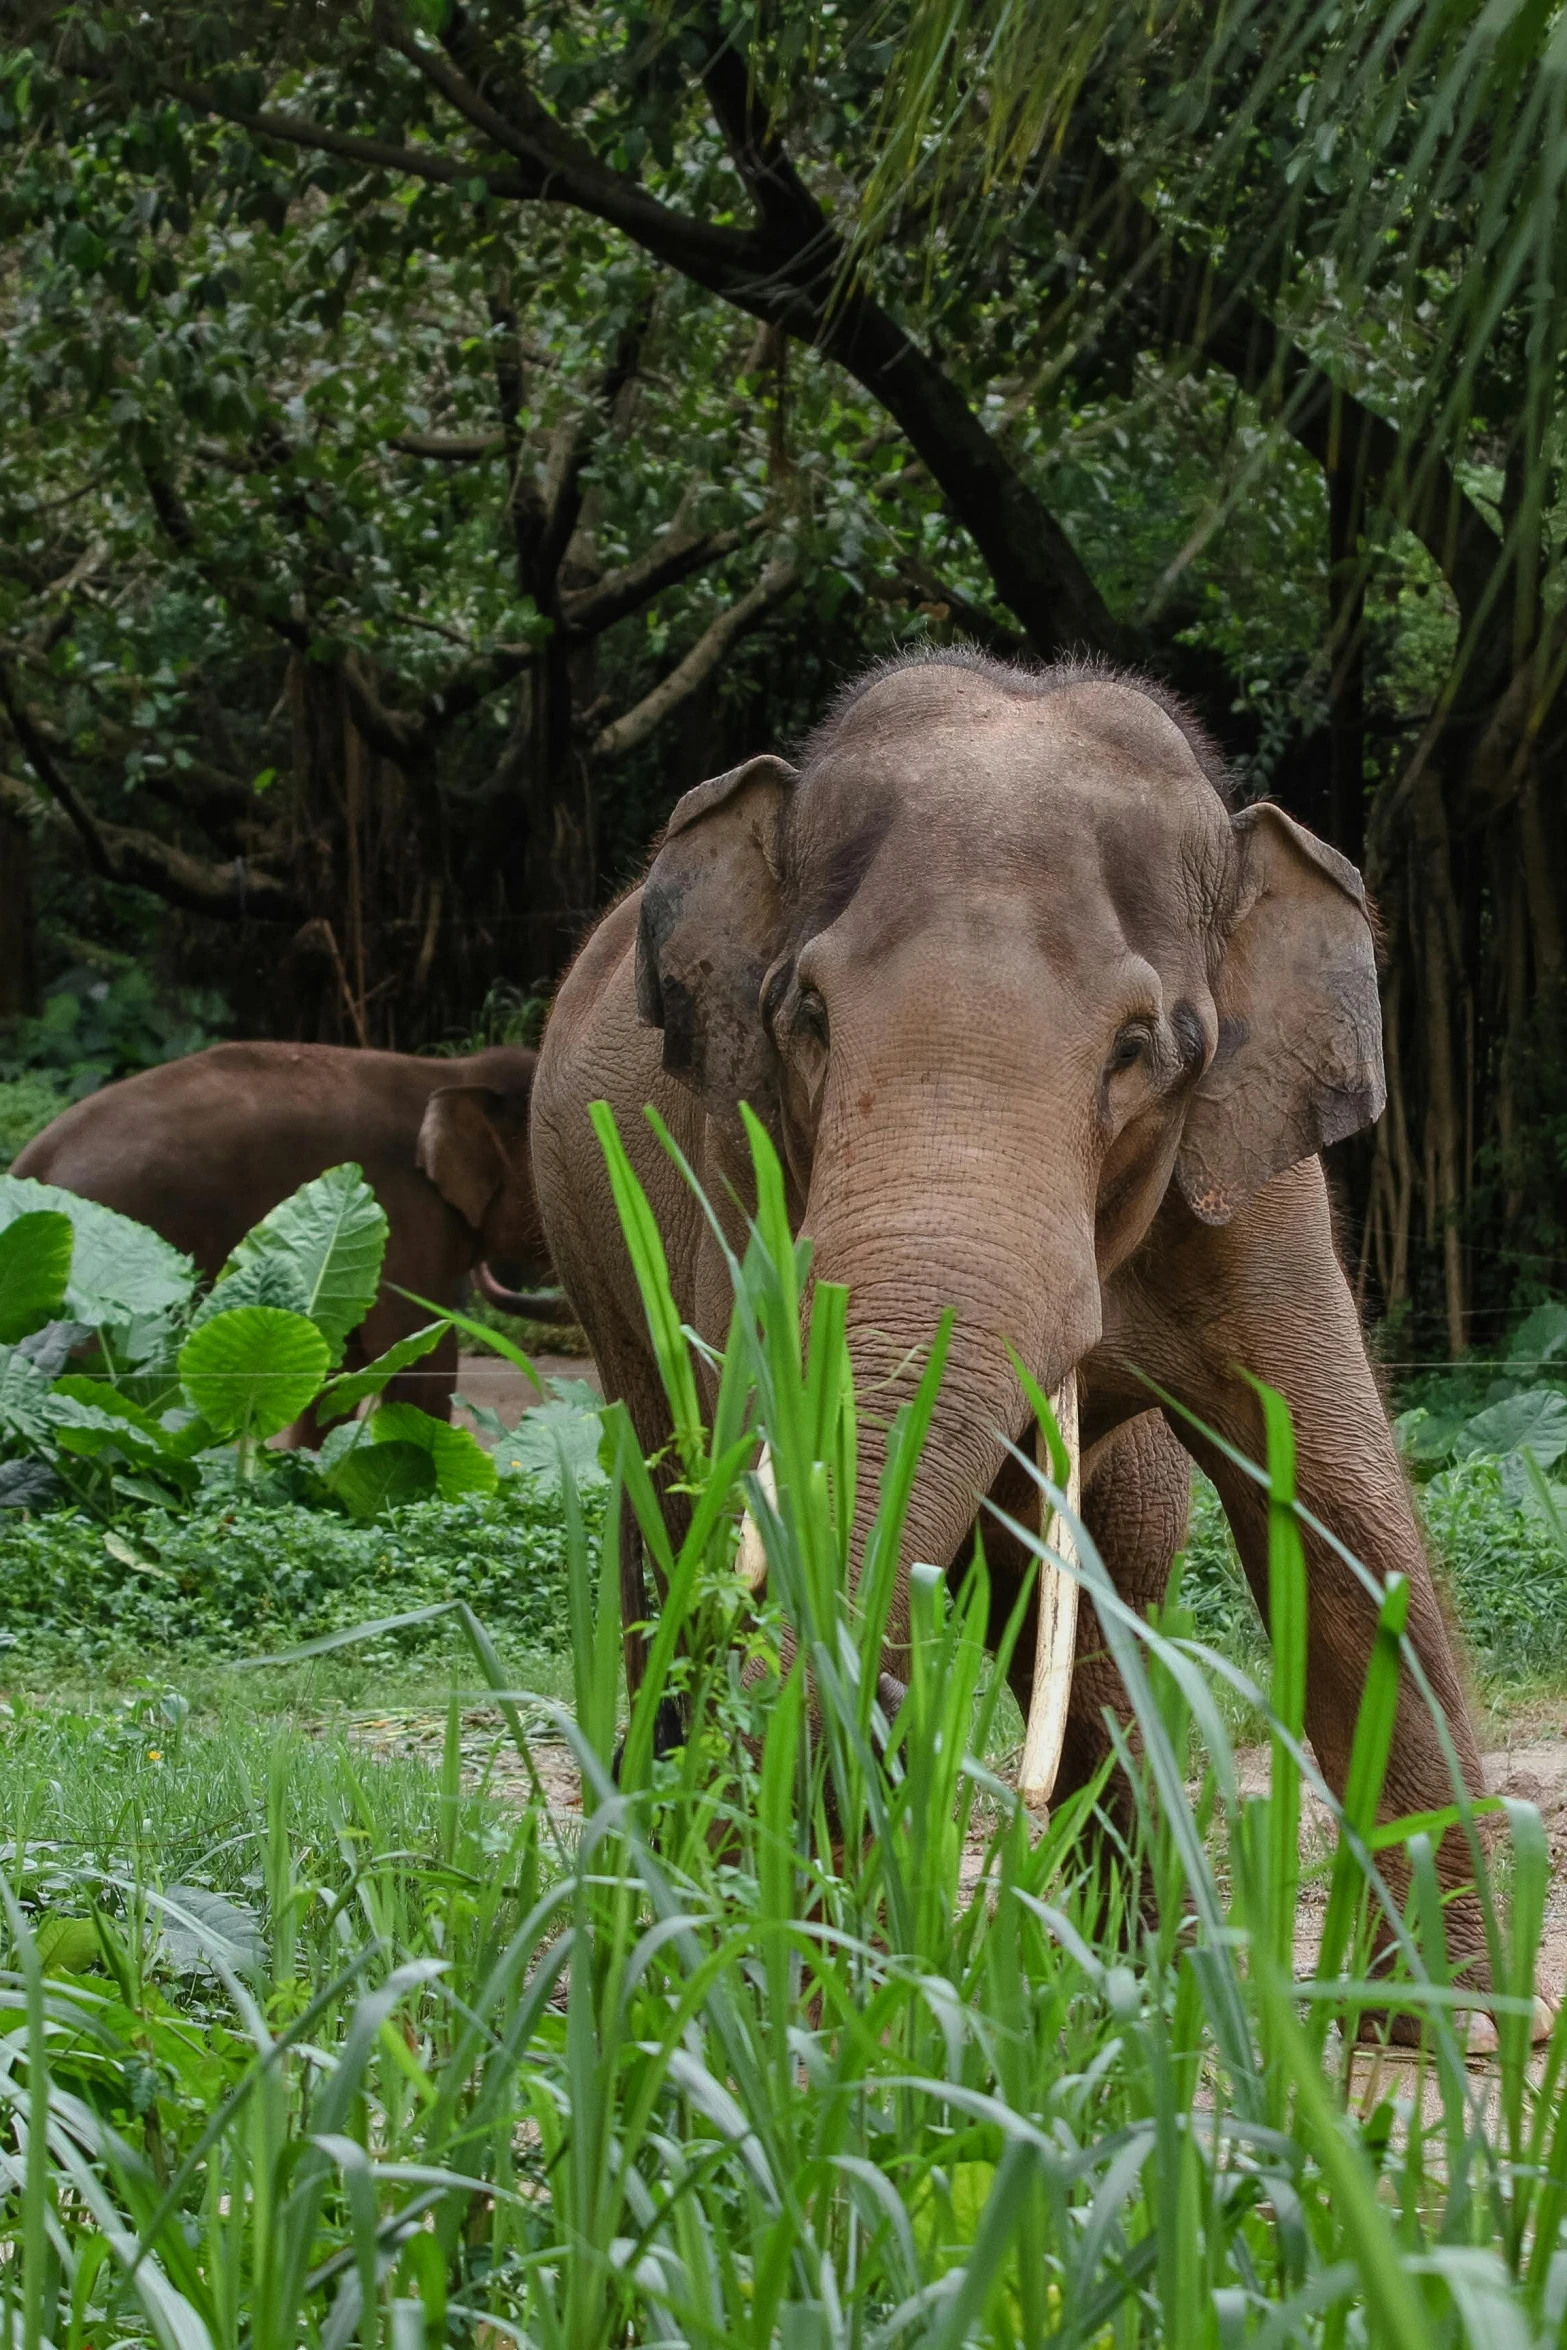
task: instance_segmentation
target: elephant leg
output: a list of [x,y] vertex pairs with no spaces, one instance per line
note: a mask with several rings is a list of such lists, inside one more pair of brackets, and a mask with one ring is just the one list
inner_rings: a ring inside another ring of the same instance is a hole
[[[1315,1160],[1275,1178],[1232,1226],[1190,1234],[1160,1282],[1168,1298],[1158,1330],[1145,1324],[1126,1348],[1213,1429],[1253,1461],[1264,1454],[1261,1410],[1247,1372],[1280,1391],[1292,1412],[1299,1499],[1366,1568],[1378,1593],[1395,1572],[1409,1579],[1408,1636],[1442,1717],[1440,1726],[1407,1670],[1402,1678],[1380,1814],[1384,1820],[1446,1808],[1455,1796],[1444,1733],[1470,1795],[1484,1793],[1480,1756],[1449,1631],[1439,1604],[1411,1498],[1348,1286],[1334,1251],[1324,1178]],[[1329,1544],[1308,1532],[1306,1728],[1327,1782],[1343,1794],[1380,1603]],[[1267,1620],[1267,1498],[1255,1482],[1195,1436],[1190,1447],[1220,1491],[1252,1589]],[[1472,1960],[1483,1946],[1481,1913],[1474,1896],[1459,1894],[1446,1907],[1447,1933],[1454,1958]],[[1438,1875],[1450,1894],[1473,1876],[1463,1832],[1450,1830],[1437,1847]],[[1396,1853],[1383,1860],[1395,1893],[1405,1881]]]

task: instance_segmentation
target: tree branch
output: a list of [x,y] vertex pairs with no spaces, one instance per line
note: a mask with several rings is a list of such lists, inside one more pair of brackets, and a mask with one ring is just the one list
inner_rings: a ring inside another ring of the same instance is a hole
[[597,636],[668,588],[735,551],[767,527],[767,517],[757,516],[742,527],[681,537],[670,534],[645,553],[586,588],[561,596],[561,616],[571,637],[584,639]]
[[406,434],[393,437],[387,445],[395,451],[415,457],[452,463],[466,463],[478,461],[503,450],[506,436],[499,430],[466,436],[452,436]]
[[537,175],[537,195],[603,219],[695,283],[818,348],[847,369],[895,420],[944,492],[987,563],[999,589],[1041,651],[1076,643],[1117,651],[1123,637],[1066,534],[994,441],[949,378],[859,286],[844,286],[842,244],[776,141],[759,139],[750,113],[736,121],[733,98],[734,55],[721,40],[710,67],[743,173],[750,170],[766,232],[759,236],[701,222],[660,203],[629,179],[606,168],[585,144],[560,127],[523,85],[508,87],[504,115],[459,67],[472,65],[490,89],[502,81],[461,12],[453,12],[445,37],[451,57],[439,55],[395,21],[384,36],[467,121]]
[[157,467],[149,464],[142,469],[153,510],[172,545],[190,560],[208,583],[240,612],[261,622],[297,650],[307,650],[312,636],[308,624],[282,612],[245,581],[230,576],[201,550],[198,532],[171,478]]
[[222,919],[300,920],[303,908],[285,883],[273,874],[240,858],[222,864],[189,854],[145,830],[98,820],[93,823],[94,847],[89,847],[79,825],[58,800],[44,800],[22,780],[0,772],[0,809],[23,822],[44,825],[80,843],[97,871],[115,883],[138,886],[187,911]]
[[[473,129],[518,164],[511,175],[484,166],[489,196],[562,204],[604,221],[698,285],[823,351],[846,369],[898,424],[987,562],[998,591],[1042,652],[1074,644],[1110,651],[1125,650],[1122,634],[1063,529],[987,431],[952,380],[859,285],[845,285],[843,247],[778,144],[739,123],[739,168],[749,172],[766,233],[752,234],[682,214],[599,161],[589,146],[554,120],[523,84],[507,88],[505,114],[476,85],[471,65],[489,90],[503,82],[461,10],[448,17],[443,55],[389,16],[381,21],[381,35]],[[168,79],[162,85],[185,103],[253,132],[448,185],[471,174],[477,165],[342,133],[305,117],[242,109],[211,85]],[[712,62],[719,103],[735,127],[721,41]]]
[[710,677],[730,649],[798,585],[798,575],[791,561],[774,560],[744,597],[717,616],[673,671],[627,712],[600,731],[588,754],[595,765],[611,761],[637,747]]
[[104,877],[114,878],[114,866],[99,824],[62,771],[31,712],[21,698],[7,663],[0,659],[0,700],[25,757],[76,833],[92,867]]

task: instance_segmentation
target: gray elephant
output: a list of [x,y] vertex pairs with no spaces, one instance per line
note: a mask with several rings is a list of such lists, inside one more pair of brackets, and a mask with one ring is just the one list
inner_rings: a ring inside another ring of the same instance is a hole
[[[428,1313],[394,1293],[400,1287],[441,1303],[457,1303],[465,1276],[488,1257],[520,1264],[532,1278],[548,1272],[529,1159],[528,1122],[537,1055],[525,1048],[496,1048],[465,1058],[439,1059],[321,1045],[260,1042],[221,1045],[110,1085],[69,1108],[26,1146],[9,1171],[92,1198],[156,1229],[212,1276],[247,1230],[294,1190],[333,1164],[358,1161],[388,1216],[389,1230],[381,1295],[348,1347],[351,1367],[429,1321]],[[451,1336],[386,1391],[447,1417],[457,1373],[457,1341]],[[548,1300],[501,1290],[501,1303],[557,1319],[562,1311]],[[303,1421],[296,1434],[309,1441],[314,1431]]]
[[[1282,1391],[1294,1415],[1301,1499],[1378,1578],[1398,1569],[1413,1587],[1409,1627],[1473,1792],[1483,1788],[1479,1754],[1407,1489],[1335,1245],[1319,1149],[1373,1122],[1384,1103],[1373,937],[1360,877],[1342,857],[1267,803],[1232,813],[1219,761],[1188,714],[1154,687],[1082,665],[1031,671],[957,651],[880,668],[847,693],[807,745],[799,772],[767,755],[700,786],[680,801],[642,886],[607,914],[560,991],[541,1054],[532,1125],[537,1186],[548,1245],[605,1374],[649,1449],[668,1440],[667,1416],[586,1105],[606,1096],[661,1222],[681,1311],[721,1344],[731,1302],[719,1250],[639,1113],[655,1102],[718,1205],[749,1184],[737,1103],[749,1100],[776,1138],[817,1273],[849,1285],[849,1334],[860,1392],[904,1378],[946,1306],[958,1309],[949,1367],[907,1520],[904,1560],[962,1561],[984,1495],[1019,1508],[1030,1489],[1002,1447],[1029,1423],[1008,1340],[1047,1390],[1076,1368],[1083,1404],[1084,1516],[1122,1593],[1139,1608],[1160,1595],[1186,1519],[1187,1446],[1217,1483],[1254,1590],[1266,1606],[1266,1499],[1220,1452],[1151,1411],[1141,1372],[1254,1459],[1263,1443],[1252,1372]],[[1376,1605],[1328,1545],[1310,1541],[1307,1726],[1328,1779],[1343,1788]],[[1107,1751],[1102,1709],[1125,1701],[1085,1608],[1059,1789],[1081,1784]],[[1403,1693],[1386,1787],[1390,1814],[1433,1810],[1451,1799],[1439,1735],[1418,1694]],[[863,1420],[856,1555],[878,1490],[878,1426]],[[1022,1565],[985,1526],[1002,1611]],[[900,1588],[883,1664],[901,1678],[909,1612]],[[1441,1848],[1447,1880],[1468,1874],[1460,1837]],[[1033,1641],[1026,1633],[1014,1669],[1026,1708]]]

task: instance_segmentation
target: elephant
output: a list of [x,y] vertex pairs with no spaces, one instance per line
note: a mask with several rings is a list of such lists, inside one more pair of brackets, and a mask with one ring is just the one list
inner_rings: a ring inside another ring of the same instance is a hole
[[[352,1368],[430,1320],[427,1312],[394,1292],[399,1286],[440,1304],[457,1303],[465,1277],[488,1256],[516,1262],[533,1278],[548,1273],[528,1151],[529,1110],[537,1057],[531,1049],[498,1047],[463,1058],[434,1058],[333,1046],[261,1041],[222,1044],[114,1083],[68,1108],[28,1144],[9,1170],[91,1198],[149,1225],[214,1276],[243,1234],[300,1185],[336,1163],[358,1161],[387,1215],[389,1228],[381,1294],[347,1348]],[[387,1394],[449,1418],[458,1362],[456,1336],[449,1331],[435,1351],[389,1384]],[[559,1320],[566,1311],[552,1299],[502,1291],[512,1308]],[[314,1440],[306,1421],[295,1440]]]
[[[738,1105],[747,1101],[778,1145],[792,1224],[813,1243],[813,1276],[845,1283],[856,1390],[878,1400],[861,1422],[854,1567],[875,1506],[886,1427],[947,1306],[957,1310],[945,1377],[909,1509],[883,1667],[907,1678],[909,1561],[962,1566],[984,1500],[1021,1514],[1033,1490],[1006,1443],[1025,1440],[1031,1417],[1008,1343],[1047,1392],[1076,1371],[1082,1418],[1083,1517],[1121,1594],[1139,1610],[1160,1597],[1185,1528],[1190,1454],[1216,1482],[1257,1602],[1267,1612],[1267,1499],[1224,1449],[1262,1457],[1258,1377],[1284,1395],[1294,1420],[1299,1498],[1376,1580],[1409,1578],[1409,1633],[1473,1795],[1484,1785],[1458,1663],[1335,1238],[1321,1150],[1375,1122],[1385,1101],[1373,917],[1355,867],[1267,800],[1236,809],[1220,757],[1190,713],[1156,683],[1087,662],[1030,668],[959,647],[891,661],[849,686],[791,765],[769,752],[696,787],[679,800],[641,884],[604,916],[559,990],[540,1051],[531,1140],[544,1235],[604,1375],[649,1452],[669,1441],[668,1415],[587,1104],[605,1098],[658,1218],[681,1314],[720,1347],[732,1304],[721,1249],[641,1112],[655,1104],[736,1243],[753,1190]],[[1330,1543],[1308,1533],[1307,1729],[1326,1779],[1342,1792],[1378,1605]],[[1088,1607],[1081,1611],[1057,1800],[1099,1770],[1125,1696]],[[1385,1817],[1438,1810],[1453,1798],[1438,1725],[1405,1681],[1385,1785]],[[1024,1558],[985,1517],[997,1633],[1016,1597]],[[1479,1948],[1478,1907],[1461,1898],[1450,1913],[1454,1947]],[[1027,1626],[1011,1670],[1026,1715],[1034,1647]],[[1456,1830],[1439,1848],[1446,1884],[1471,1873]]]

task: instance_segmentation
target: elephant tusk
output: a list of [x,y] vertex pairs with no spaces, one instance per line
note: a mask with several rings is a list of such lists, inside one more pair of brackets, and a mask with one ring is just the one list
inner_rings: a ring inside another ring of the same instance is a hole
[[[1053,1793],[1062,1754],[1075,1653],[1079,1587],[1074,1576],[1042,1559],[1038,1585],[1038,1625],[1031,1696],[1018,1784],[1019,1795],[1030,1808],[1044,1809]],[[1071,1371],[1050,1401],[1071,1460],[1066,1500],[1075,1516],[1081,1509],[1081,1474],[1077,1378]],[[1074,1564],[1077,1559],[1070,1532],[1058,1513],[1053,1512],[1045,1531],[1045,1543]],[[1040,1466],[1049,1473],[1049,1453],[1042,1429],[1036,1441]]]
[[[751,1512],[747,1510],[741,1522],[740,1538],[735,1563],[739,1577],[753,1597],[760,1592],[767,1579],[768,1562],[762,1537]],[[769,1448],[764,1443],[759,1457],[756,1473],[770,1503],[776,1507],[777,1495]]]

